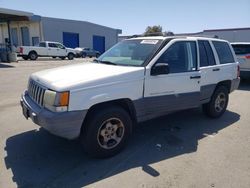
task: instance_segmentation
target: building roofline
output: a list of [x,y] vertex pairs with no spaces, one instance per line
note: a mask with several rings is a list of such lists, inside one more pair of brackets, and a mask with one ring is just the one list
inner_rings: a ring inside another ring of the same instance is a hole
[[104,27],[108,29],[112,29],[117,31],[119,35],[120,34],[122,33],[122,30],[120,29],[113,28],[106,26],[94,23],[88,21],[78,20],[69,19],[61,18],[49,17],[41,16],[42,20],[43,18],[47,19],[51,19],[63,21],[71,21],[84,23],[91,24],[97,26]]
[[203,30],[203,32],[210,32],[223,31],[229,31],[242,30],[250,30],[250,27],[245,27],[247,28],[234,28],[220,29],[215,29]]
[[24,16],[30,17],[34,15],[33,13],[29,12],[16,10],[4,8],[0,8],[0,14],[7,14],[11,15]]

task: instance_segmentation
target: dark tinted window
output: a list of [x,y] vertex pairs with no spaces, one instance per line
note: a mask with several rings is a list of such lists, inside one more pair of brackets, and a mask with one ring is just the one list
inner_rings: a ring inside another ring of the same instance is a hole
[[219,41],[213,41],[214,46],[217,52],[220,62],[220,64],[232,63],[234,62],[234,58],[229,46],[228,43]]
[[209,66],[208,59],[206,51],[205,46],[203,43],[203,42],[200,41],[198,42],[199,46],[199,51],[200,63],[200,67]]
[[46,43],[45,42],[41,42],[40,44],[39,42],[39,47],[46,47]]
[[208,41],[198,41],[199,46],[200,58],[200,67],[209,66],[215,65],[216,64],[213,52],[211,47]]
[[237,44],[232,44],[232,46],[234,49],[236,55],[239,55],[250,54],[250,44],[239,44],[235,45]]
[[48,46],[53,48],[57,48],[57,45],[54,43],[48,43]]
[[177,42],[175,43],[166,50],[158,60],[157,63],[166,63],[169,65],[170,73],[175,73],[192,71],[196,70],[197,64],[197,56],[196,43],[194,42],[186,42],[182,41],[184,42]]

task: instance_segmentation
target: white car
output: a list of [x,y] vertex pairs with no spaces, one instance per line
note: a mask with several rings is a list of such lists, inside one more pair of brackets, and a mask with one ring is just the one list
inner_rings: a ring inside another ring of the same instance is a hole
[[28,88],[21,97],[21,104],[23,111],[23,115],[53,134],[69,139],[75,139],[79,137],[86,152],[95,157],[108,157],[116,154],[125,146],[132,131],[134,123],[141,122],[179,110],[203,106],[204,112],[212,118],[219,118],[226,110],[230,93],[238,88],[240,80],[239,75],[239,68],[236,57],[230,44],[223,40],[193,37],[139,37],[125,40],[117,44],[91,63],[78,64],[56,68],[35,73],[30,76]]
[[250,42],[239,42],[237,43],[231,43],[231,44],[234,49],[235,53],[237,56],[239,62],[240,68],[240,72],[241,78],[249,79],[250,77]]
[[56,42],[44,41],[45,42],[41,42],[36,46],[19,46],[17,50],[18,56],[21,56],[24,60],[28,60],[28,59],[32,60],[36,60],[39,57],[51,57],[55,58],[58,57],[62,59],[65,59],[66,57],[70,60],[74,59],[74,58],[76,54],[76,50],[75,50],[71,48],[67,48],[63,45],[60,43]]

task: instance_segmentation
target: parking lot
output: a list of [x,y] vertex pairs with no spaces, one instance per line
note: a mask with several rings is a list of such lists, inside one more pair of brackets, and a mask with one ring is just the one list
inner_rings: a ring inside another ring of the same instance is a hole
[[0,63],[0,187],[81,187],[85,186],[92,187],[139,187],[143,188],[160,187],[173,187],[204,188],[208,187],[231,188],[250,188],[250,86],[250,82],[243,82],[238,90],[231,94],[228,109],[220,119],[210,119],[203,115],[200,109],[193,109],[176,113],[143,123],[134,128],[134,133],[127,148],[123,152],[112,158],[100,160],[87,157],[83,152],[78,141],[70,141],[51,135],[23,117],[19,103],[21,93],[26,88],[29,75],[33,72],[49,68],[78,63],[85,63],[90,59],[76,59],[72,61],[56,59],[45,59],[34,61],[20,61],[16,63]]

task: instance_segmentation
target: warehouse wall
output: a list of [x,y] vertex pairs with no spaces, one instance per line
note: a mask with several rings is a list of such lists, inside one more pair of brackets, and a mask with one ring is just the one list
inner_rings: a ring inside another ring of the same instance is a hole
[[118,42],[118,34],[116,29],[111,28],[91,23],[82,21],[78,21],[61,19],[54,18],[42,17],[41,20],[42,25],[43,29],[44,39],[47,40],[55,41],[63,43],[63,32],[76,33],[80,34],[79,35],[79,46],[82,47],[88,47],[93,48],[93,35],[102,36],[106,37],[105,38],[105,50],[109,49],[111,47]]
[[[32,37],[39,37],[40,41],[42,37],[42,34],[40,32],[40,23],[38,22],[22,21],[18,21],[20,22],[11,22],[10,27],[11,28],[15,28],[17,29],[18,45],[18,46],[22,45],[22,41],[21,28],[23,27],[27,27],[29,31],[29,38],[30,44],[28,45],[32,45]],[[2,23],[1,25],[0,23],[0,43],[5,43],[5,38],[8,38],[8,32],[7,25],[6,23]]]
[[230,42],[250,42],[250,29],[238,30],[234,29],[236,30],[230,30],[226,31],[228,30],[216,31],[217,30],[213,31],[205,31],[202,33],[206,35],[210,35],[212,36],[216,35],[221,39],[228,40]]

